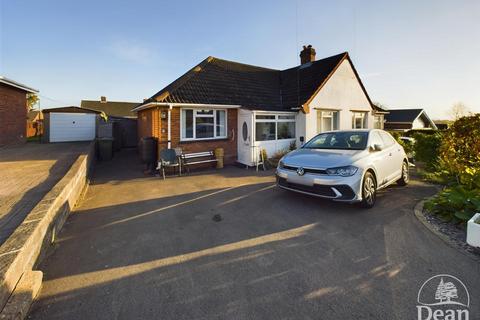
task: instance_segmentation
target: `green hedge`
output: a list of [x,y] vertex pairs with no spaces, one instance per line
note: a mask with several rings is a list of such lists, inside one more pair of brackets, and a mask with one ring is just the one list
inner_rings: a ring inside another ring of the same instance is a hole
[[[438,147],[438,141],[424,139],[423,144],[422,156],[429,157],[428,152],[435,153],[436,159],[436,174],[447,177],[446,181],[450,181],[445,188],[435,197],[426,203],[426,207],[429,211],[439,215],[445,219],[457,222],[464,222],[470,219],[476,212],[480,212],[480,113],[466,117],[460,118],[442,135],[437,136],[441,139],[440,147]],[[416,149],[422,150],[421,145]]]
[[414,150],[415,154],[415,159],[424,163],[426,170],[430,171],[434,171],[439,163],[439,159],[440,149],[442,142],[442,133],[436,132],[433,134],[416,133],[412,136],[415,140]]

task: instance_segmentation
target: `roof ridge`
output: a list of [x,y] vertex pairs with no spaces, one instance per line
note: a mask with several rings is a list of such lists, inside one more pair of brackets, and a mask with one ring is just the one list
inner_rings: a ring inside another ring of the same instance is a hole
[[140,103],[136,101],[114,101],[108,100],[104,102],[103,102],[100,100],[96,100],[82,99],[81,102],[83,101],[88,102],[111,103]]
[[[313,64],[323,61],[327,59],[331,59],[331,58],[343,56],[349,56],[349,53],[346,51],[344,52],[330,56],[317,60],[310,62]],[[301,64],[287,69],[279,70],[282,72],[295,69],[300,67],[303,65]]]
[[215,60],[226,62],[239,65],[257,68],[260,69],[271,71],[282,71],[278,69],[269,68],[256,65],[239,62],[215,57],[213,56],[209,56],[208,59],[210,59],[208,62]]
[[397,111],[404,111],[419,110],[424,110],[424,108],[405,108],[391,109],[392,107],[388,107],[391,108],[388,110]]

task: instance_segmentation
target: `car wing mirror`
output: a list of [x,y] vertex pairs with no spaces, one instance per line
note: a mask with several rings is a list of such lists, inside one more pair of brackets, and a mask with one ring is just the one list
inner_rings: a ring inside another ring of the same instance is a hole
[[383,149],[382,145],[378,144],[374,144],[372,148],[373,151],[381,151]]

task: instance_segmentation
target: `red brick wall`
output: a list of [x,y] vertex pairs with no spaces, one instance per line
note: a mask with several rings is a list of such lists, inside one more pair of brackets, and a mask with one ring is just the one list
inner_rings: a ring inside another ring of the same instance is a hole
[[[185,152],[193,152],[212,151],[216,148],[223,148],[225,156],[224,161],[227,164],[233,164],[237,159],[237,109],[229,109],[227,112],[227,117],[228,138],[224,139],[200,141],[194,141],[184,142],[180,141],[180,108],[173,108],[171,112],[171,144],[172,148],[180,147]],[[159,138],[159,150],[167,148],[168,144],[168,118],[160,119],[161,113],[167,113],[169,109],[165,108],[156,109],[152,108],[138,112],[138,128],[139,138],[147,136],[153,136]]]
[[0,84],[0,145],[5,145],[23,143],[26,141],[27,107],[26,100],[26,92],[22,90],[4,84]]
[[142,110],[138,112],[137,116],[138,127],[137,125],[138,135],[139,140],[144,137],[151,137],[151,136],[159,138],[159,131],[160,133],[159,124],[158,109],[150,108],[151,109]]

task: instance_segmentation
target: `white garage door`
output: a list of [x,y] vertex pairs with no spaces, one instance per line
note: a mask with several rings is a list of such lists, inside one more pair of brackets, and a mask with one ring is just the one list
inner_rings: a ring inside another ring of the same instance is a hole
[[50,142],[82,141],[87,141],[95,139],[95,124],[96,115],[89,113],[50,113]]

